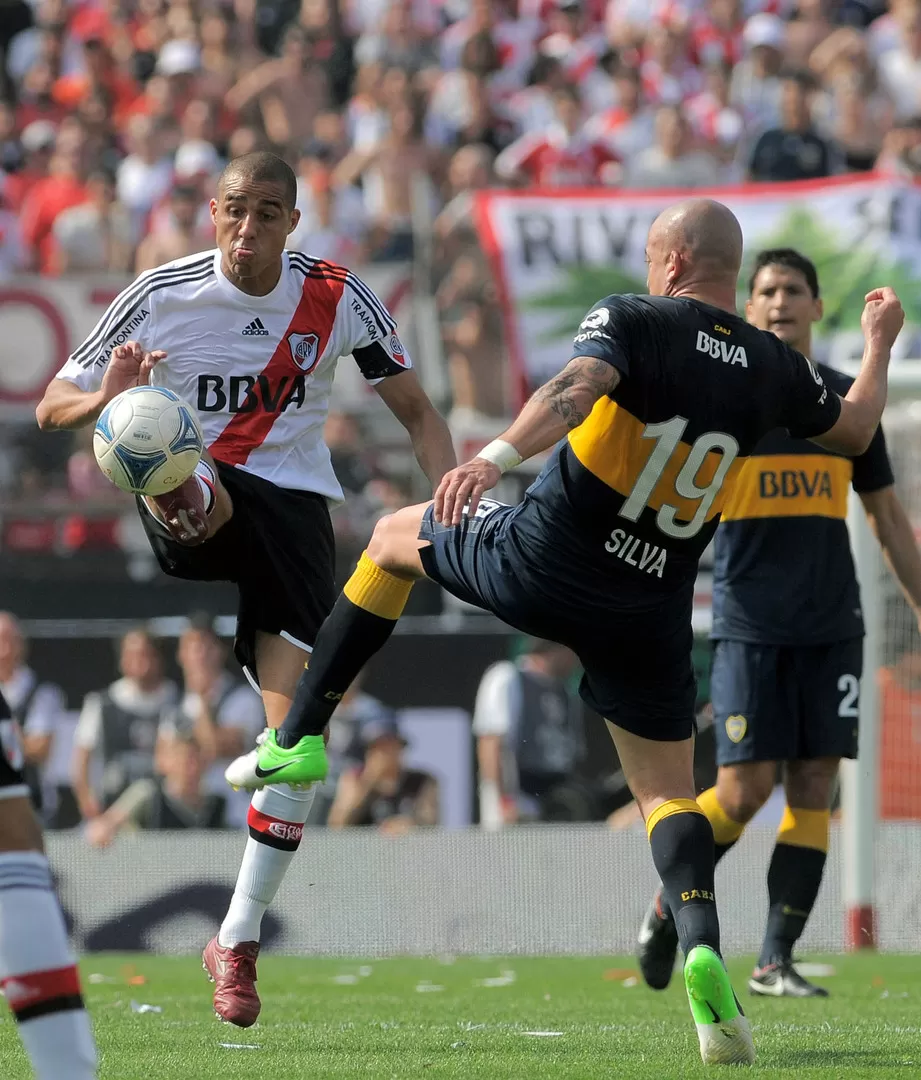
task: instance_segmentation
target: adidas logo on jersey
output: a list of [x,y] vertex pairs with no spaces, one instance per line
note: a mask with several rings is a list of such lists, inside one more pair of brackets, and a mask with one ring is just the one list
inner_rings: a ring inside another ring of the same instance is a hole
[[260,318],[256,318],[242,330],[242,336],[269,336],[269,331],[264,326]]

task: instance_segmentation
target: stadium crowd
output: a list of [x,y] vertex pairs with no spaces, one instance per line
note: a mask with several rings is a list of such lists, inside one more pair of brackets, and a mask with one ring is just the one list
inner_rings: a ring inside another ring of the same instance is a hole
[[[474,430],[510,413],[499,309],[471,216],[472,192],[494,186],[690,187],[749,179],[779,182],[869,168],[912,175],[921,170],[921,3],[910,0],[651,0],[190,0],[1,0],[0,16],[0,281],[24,270],[49,275],[114,272],[126,275],[213,245],[207,202],[225,160],[256,147],[281,152],[297,170],[301,219],[291,246],[357,267],[418,258],[435,297],[454,419]],[[65,436],[39,451],[25,433],[4,436],[0,492],[18,498],[106,499],[86,446]],[[368,518],[399,495],[401,480],[375,474],[362,485]],[[340,530],[364,533],[368,524],[339,517]]]

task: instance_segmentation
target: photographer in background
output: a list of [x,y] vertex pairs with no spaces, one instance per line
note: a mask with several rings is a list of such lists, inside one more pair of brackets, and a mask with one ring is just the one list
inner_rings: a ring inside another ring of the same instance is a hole
[[550,641],[531,639],[518,660],[497,662],[485,671],[477,693],[473,722],[479,770],[480,821],[484,828],[494,829],[521,821],[554,820],[577,820],[590,816],[590,807],[571,778],[586,754],[580,702],[569,684],[579,664],[573,651]]

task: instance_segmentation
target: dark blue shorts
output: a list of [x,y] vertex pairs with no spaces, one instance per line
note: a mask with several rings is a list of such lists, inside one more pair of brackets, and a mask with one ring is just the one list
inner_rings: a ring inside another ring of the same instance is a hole
[[576,652],[584,671],[579,693],[588,706],[616,725],[642,737],[660,741],[679,741],[690,737],[695,729],[696,680],[691,657],[693,638],[689,611],[677,610],[675,618],[638,618],[616,611],[601,615],[547,596],[536,582],[523,552],[516,547],[514,531],[506,527],[517,508],[482,499],[473,518],[466,517],[456,528],[435,523],[431,505],[425,513],[419,537],[432,545],[419,552],[427,576],[460,599],[488,611],[524,633],[564,644]]
[[715,641],[712,661],[711,690],[719,765],[747,762],[804,760],[825,757],[856,758],[858,742],[858,709],[863,647],[860,638],[843,642],[809,647],[769,646],[733,641]]

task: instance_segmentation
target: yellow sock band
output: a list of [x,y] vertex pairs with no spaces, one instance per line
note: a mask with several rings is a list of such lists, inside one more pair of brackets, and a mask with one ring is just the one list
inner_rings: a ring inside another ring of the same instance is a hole
[[745,824],[737,822],[729,816],[718,801],[715,787],[711,787],[698,796],[697,801],[702,811],[710,822],[713,830],[715,843],[722,846],[731,844],[738,840],[745,828]]
[[794,808],[787,806],[778,830],[777,842],[789,845],[814,849],[826,853],[829,845],[830,810],[813,810]]
[[703,814],[696,801],[689,799],[674,799],[661,804],[652,811],[646,821],[647,837],[650,837],[656,825],[666,818],[676,814],[685,813]]
[[399,619],[406,605],[414,582],[394,575],[379,567],[364,551],[354,572],[344,587],[343,593],[351,603],[375,615],[388,620],[395,621]]

